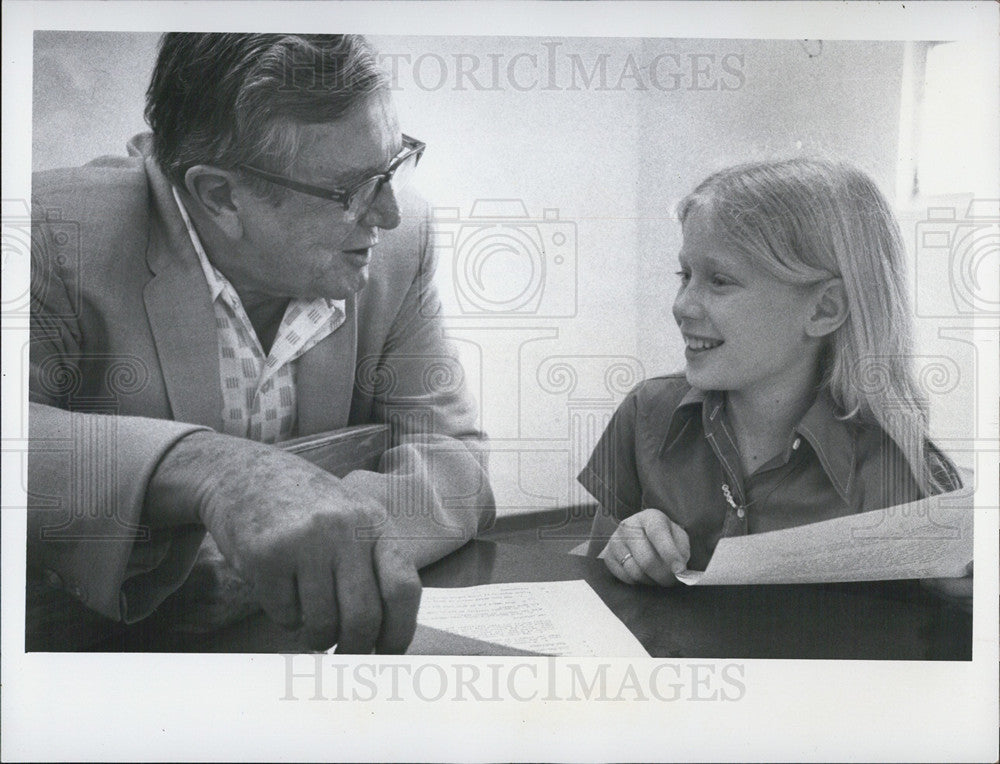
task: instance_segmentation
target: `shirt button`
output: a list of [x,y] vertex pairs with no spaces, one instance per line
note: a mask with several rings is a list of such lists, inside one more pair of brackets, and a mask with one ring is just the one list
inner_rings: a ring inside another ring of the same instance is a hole
[[801,438],[798,437],[797,436],[793,442],[792,447],[793,450],[797,450],[799,447],[801,442]]
[[742,519],[744,518],[746,513],[744,507],[743,509],[742,507],[738,509],[736,514],[738,518]]

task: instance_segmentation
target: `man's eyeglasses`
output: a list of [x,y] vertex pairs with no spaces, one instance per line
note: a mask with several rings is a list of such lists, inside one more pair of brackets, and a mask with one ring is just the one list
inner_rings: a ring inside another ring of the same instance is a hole
[[425,143],[404,134],[402,138],[403,148],[394,158],[386,172],[370,177],[347,189],[332,189],[305,183],[245,164],[238,165],[240,169],[252,175],[298,192],[341,203],[346,217],[353,220],[358,218],[366,212],[377,197],[385,183],[390,182],[395,193],[407,185],[426,147]]

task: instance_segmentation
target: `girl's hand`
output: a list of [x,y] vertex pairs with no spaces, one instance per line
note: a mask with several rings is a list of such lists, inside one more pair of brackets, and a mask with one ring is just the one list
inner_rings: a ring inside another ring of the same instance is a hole
[[690,557],[690,542],[687,534],[683,528],[669,519],[664,512],[651,508],[642,511],[622,521],[601,554],[608,568],[614,576],[626,583],[658,584],[662,586],[673,586],[677,581],[675,574],[684,570]]

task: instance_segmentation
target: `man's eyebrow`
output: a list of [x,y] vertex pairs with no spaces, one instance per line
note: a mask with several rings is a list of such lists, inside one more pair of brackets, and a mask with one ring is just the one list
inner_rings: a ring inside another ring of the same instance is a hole
[[391,163],[399,154],[403,149],[401,141],[393,152],[391,158],[383,166],[371,166],[354,170],[347,170],[342,173],[337,173],[335,177],[334,184],[339,187],[346,187],[363,181],[386,172]]
[[366,167],[352,170],[345,170],[342,172],[337,172],[334,177],[336,182],[341,185],[347,185],[364,180],[384,171],[383,168]]

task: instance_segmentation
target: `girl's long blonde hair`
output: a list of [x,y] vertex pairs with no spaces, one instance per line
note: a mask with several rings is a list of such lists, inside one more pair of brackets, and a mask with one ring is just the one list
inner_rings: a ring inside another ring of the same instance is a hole
[[847,419],[880,426],[901,449],[923,493],[932,494],[950,488],[948,470],[929,457],[927,407],[913,373],[914,335],[904,248],[898,224],[884,197],[870,178],[848,163],[803,158],[745,164],[722,170],[709,177],[679,203],[678,215],[682,223],[695,208],[710,215],[717,232],[783,282],[802,285],[841,278],[848,300],[848,319],[830,336],[822,359],[821,382]]

